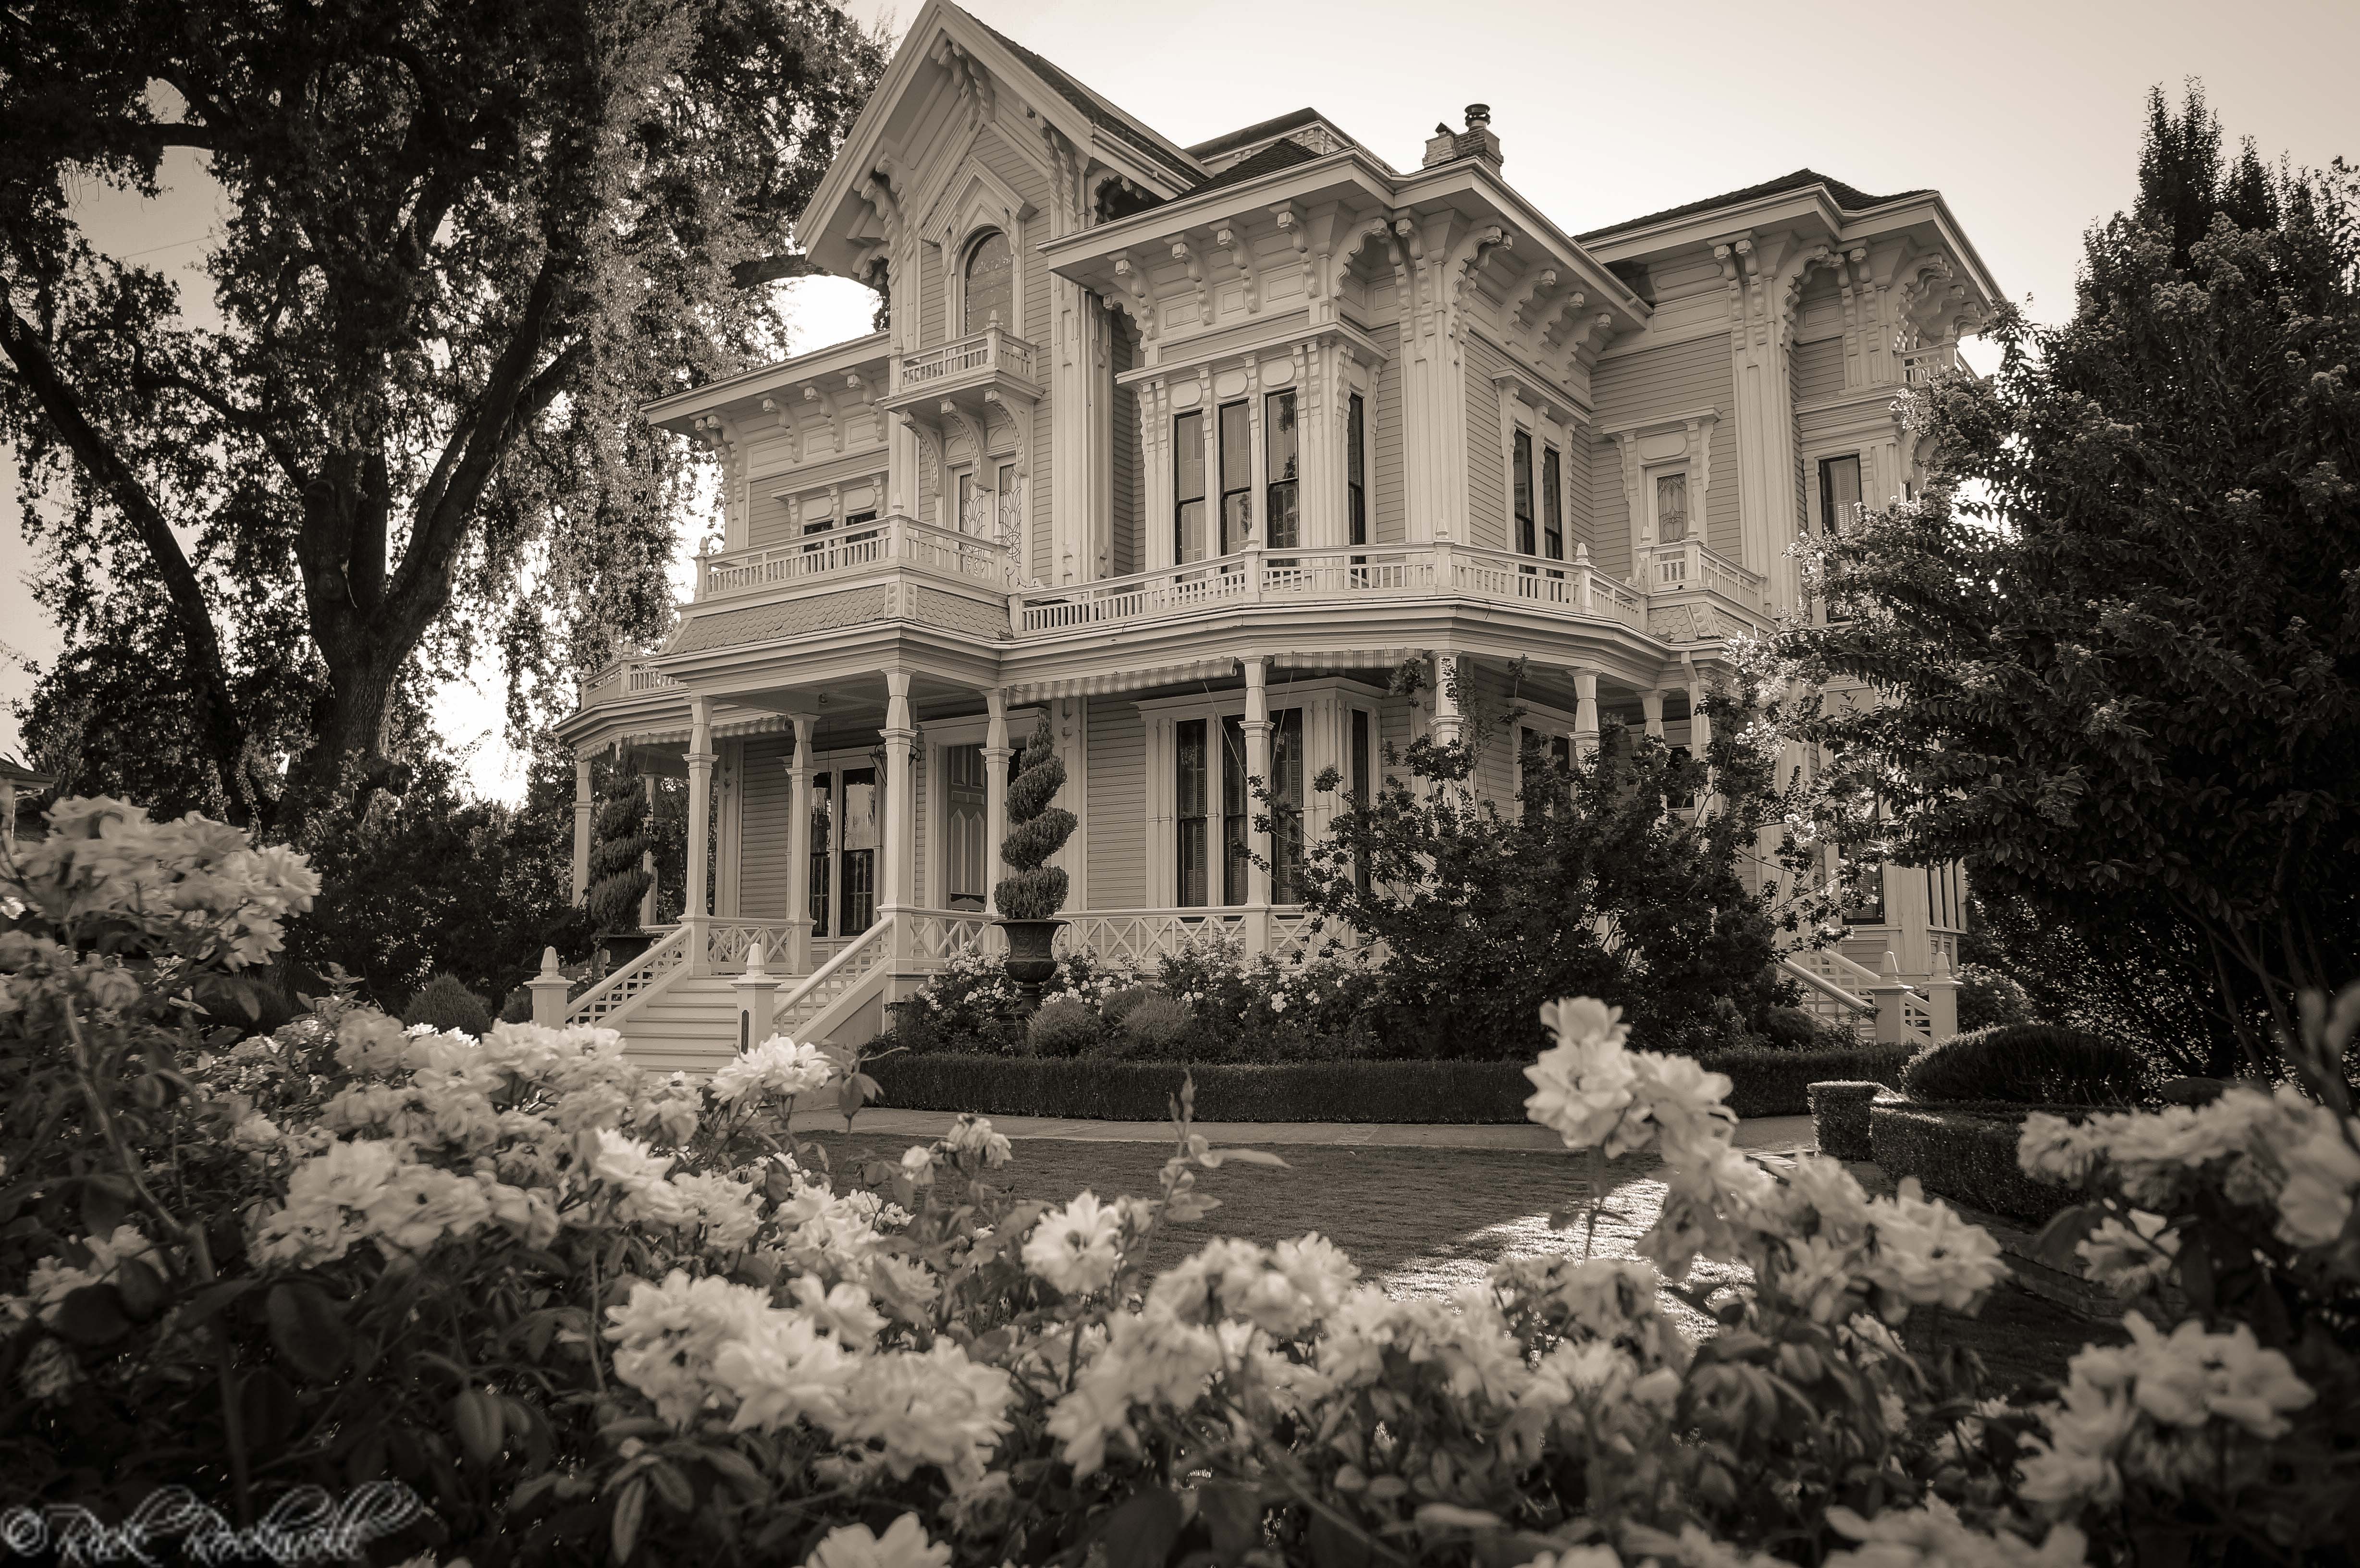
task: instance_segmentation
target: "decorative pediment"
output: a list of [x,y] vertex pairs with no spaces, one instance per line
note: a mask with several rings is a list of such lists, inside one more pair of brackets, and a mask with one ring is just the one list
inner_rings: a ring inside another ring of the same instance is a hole
[[929,243],[953,247],[980,228],[1000,227],[1014,237],[1017,225],[1034,215],[1037,210],[988,168],[970,159],[958,169],[932,206],[922,234]]

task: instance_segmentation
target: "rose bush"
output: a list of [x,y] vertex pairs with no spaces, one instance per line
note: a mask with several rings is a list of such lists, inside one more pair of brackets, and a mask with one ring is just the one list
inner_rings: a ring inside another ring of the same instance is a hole
[[[2112,1170],[2150,1214],[2092,1241],[2108,1263],[2176,1234],[2180,1266],[2202,1248],[2175,1205],[2223,1199],[2271,1211],[2285,1321],[2136,1326],[2129,1346],[2086,1352],[2056,1399],[1994,1400],[1963,1356],[1912,1354],[1899,1331],[1926,1312],[1972,1311],[2005,1274],[1993,1239],[1913,1190],[1872,1197],[1834,1160],[1751,1157],[1734,1148],[1726,1080],[1687,1059],[1630,1050],[1619,1013],[1587,999],[1553,1005],[1529,1109],[1582,1155],[1567,1251],[1505,1263],[1448,1301],[1392,1299],[1325,1239],[1212,1242],[1158,1275],[1142,1261],[1166,1227],[1206,1216],[1201,1172],[1274,1156],[1208,1147],[1178,1099],[1175,1149],[1153,1194],[1012,1203],[999,1186],[1011,1147],[976,1117],[894,1160],[833,1170],[820,1148],[781,1141],[787,1101],[827,1090],[848,1064],[790,1040],[770,1040],[703,1085],[636,1070],[611,1031],[497,1024],[481,1040],[402,1027],[334,996],[276,1035],[241,1040],[212,1020],[306,894],[305,869],[208,823],[153,824],[115,802],[69,802],[6,876],[0,1304],[0,1505],[78,1503],[116,1518],[155,1486],[179,1481],[248,1519],[294,1486],[402,1479],[435,1510],[402,1547],[486,1563],[785,1562],[831,1568],[1108,1561],[1139,1564],[1830,1565],[2126,1562],[2157,1495],[2216,1523],[2201,1561],[2238,1561],[2286,1489],[2348,1483],[2352,1444],[2332,1444],[2351,1316],[2309,1304],[2350,1274],[2349,1115],[2270,1095],[2142,1130],[2093,1119],[2027,1149],[2096,1181]],[[1643,1149],[1663,1158],[1664,1197],[1633,1258],[1590,1256],[1607,1158]],[[2278,1562],[2327,1547],[2319,1497],[2266,1535]]]

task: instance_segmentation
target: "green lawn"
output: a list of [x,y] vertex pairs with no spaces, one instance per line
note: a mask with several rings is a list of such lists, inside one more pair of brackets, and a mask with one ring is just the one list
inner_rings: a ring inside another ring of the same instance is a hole
[[[1580,1165],[1567,1153],[1528,1151],[1297,1146],[1283,1149],[1286,1169],[1236,1164],[1199,1175],[1199,1188],[1221,1204],[1201,1222],[1174,1227],[1156,1246],[1150,1266],[1166,1268],[1216,1236],[1237,1236],[1265,1243],[1317,1231],[1343,1248],[1369,1277],[1399,1296],[1440,1295],[1480,1279],[1501,1258],[1580,1250],[1584,1234],[1550,1230],[1547,1214],[1578,1200]],[[2004,1388],[2027,1378],[2061,1379],[2068,1356],[2103,1330],[2027,1293],[2004,1288],[1974,1320],[1943,1313],[1938,1324],[1913,1322],[1913,1340],[1934,1333],[1976,1349]],[[1000,1173],[1004,1188],[1019,1199],[1062,1200],[1087,1187],[1101,1196],[1154,1193],[1169,1146],[1028,1138],[1015,1145],[1016,1160]],[[1601,1255],[1622,1255],[1652,1222],[1663,1192],[1653,1156],[1633,1156],[1609,1168],[1612,1192],[1594,1243]],[[911,1138],[832,1132],[814,1138],[836,1161],[897,1159]],[[1674,1304],[1694,1332],[1704,1321]]]

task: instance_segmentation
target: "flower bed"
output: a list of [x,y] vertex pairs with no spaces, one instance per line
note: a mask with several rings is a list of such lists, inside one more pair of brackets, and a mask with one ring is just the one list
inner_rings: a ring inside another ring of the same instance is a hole
[[1871,1159],[1895,1181],[1914,1177],[1928,1191],[1990,1212],[2037,1225],[2078,1201],[2072,1192],[2027,1176],[2017,1166],[2019,1134],[2031,1107],[1928,1105],[1897,1099],[1875,1102],[1868,1106]]
[[[1520,1063],[1382,1061],[1197,1064],[932,1054],[890,1057],[869,1065],[888,1105],[901,1109],[972,1111],[978,1114],[1129,1121],[1161,1121],[1185,1077],[1194,1076],[1198,1115],[1214,1121],[1510,1125],[1524,1121],[1530,1084]],[[1909,1053],[1903,1046],[1829,1051],[1736,1050],[1697,1059],[1706,1070],[1723,1073],[1733,1082],[1726,1103],[1741,1117],[1807,1114],[1807,1085],[1830,1076],[1896,1075]]]

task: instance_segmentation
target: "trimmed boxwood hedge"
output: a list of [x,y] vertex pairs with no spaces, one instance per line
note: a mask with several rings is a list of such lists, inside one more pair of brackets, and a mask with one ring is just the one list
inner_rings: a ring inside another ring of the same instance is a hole
[[[891,1056],[867,1065],[888,1107],[1114,1121],[1163,1121],[1185,1073],[1195,1076],[1196,1116],[1207,1121],[1440,1124],[1513,1124],[1526,1120],[1523,1103],[1533,1090],[1520,1062],[1389,1061],[1216,1064],[926,1054]],[[1839,1076],[1894,1083],[1909,1052],[1906,1046],[1812,1051],[1744,1050],[1708,1054],[1701,1064],[1733,1078],[1729,1105],[1741,1117],[1806,1114],[1808,1084]]]
[[1870,1136],[1874,1162],[1896,1181],[1915,1175],[1927,1192],[2037,1226],[2080,1200],[2076,1190],[2037,1181],[2022,1172],[2016,1157],[2022,1123],[2030,1107],[2015,1106],[1966,1109],[1895,1100],[1875,1102],[1869,1107]]

